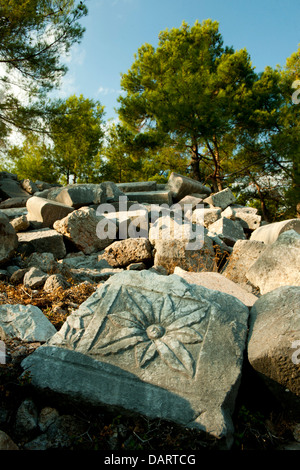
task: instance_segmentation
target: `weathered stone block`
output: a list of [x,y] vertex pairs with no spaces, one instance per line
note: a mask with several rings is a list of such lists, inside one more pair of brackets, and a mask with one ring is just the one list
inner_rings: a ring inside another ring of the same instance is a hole
[[3,340],[10,337],[15,337],[25,341],[38,341],[45,342],[56,333],[56,329],[39,308],[32,305],[22,305],[2,304],[0,307],[0,338]]
[[243,229],[239,221],[235,221],[225,218],[221,218],[209,226],[209,231],[217,234],[227,245],[232,246],[240,239],[246,239],[245,234]]
[[66,254],[66,248],[63,240],[63,236],[55,230],[46,228],[39,230],[34,230],[27,232],[19,232],[17,235],[19,244],[18,248],[20,252],[24,253],[29,256],[31,254],[35,252],[42,253],[52,253],[56,259],[63,258]]
[[169,189],[172,193],[173,199],[176,202],[180,200],[187,195],[190,195],[194,193],[203,194],[209,195],[211,192],[210,188],[207,187],[200,182],[191,178],[172,172],[168,180],[168,184],[167,185]]
[[1,212],[0,213],[0,264],[3,264],[11,258],[18,245],[18,240],[17,235],[14,229],[10,223],[8,217]]
[[300,382],[299,365],[300,335],[300,311],[299,307],[300,291],[300,286],[282,286],[260,297],[251,309],[250,315],[248,345],[248,358],[250,363],[263,379],[267,385],[276,396],[285,406],[288,404],[293,406],[293,411],[296,412],[295,404],[300,412]]
[[157,182],[155,181],[146,181],[144,182],[133,182],[117,183],[117,187],[123,192],[125,193],[132,192],[152,192],[157,190]]
[[292,230],[281,233],[274,243],[268,246],[246,274],[249,281],[255,286],[259,287],[261,293],[264,294],[281,286],[289,285],[300,286],[300,234]]
[[213,194],[208,197],[208,198],[204,199],[204,203],[205,202],[223,210],[227,208],[230,204],[232,204],[236,201],[235,197],[232,192],[229,188],[227,188],[219,192]]
[[232,442],[233,427],[231,417],[239,384],[247,331],[248,308],[232,296],[188,283],[177,276],[163,276],[145,271],[126,271],[121,274],[114,276],[102,286],[69,317],[61,329],[46,345],[39,348],[22,362],[22,367],[31,374],[32,384],[41,388],[46,388],[94,404],[124,408],[132,412],[141,413],[151,418],[160,418],[174,421],[186,427],[197,429],[225,441],[229,447]]
[[261,241],[268,245],[274,243],[278,238],[280,234],[286,231],[290,230],[294,230],[300,234],[300,219],[290,219],[283,221],[277,222],[270,224],[264,225],[256,229],[251,235],[250,240]]
[[65,217],[74,210],[73,208],[68,205],[55,201],[53,201],[39,197],[33,196],[28,200],[26,205],[28,212],[27,218],[29,222],[41,222],[42,226],[52,228],[55,221],[60,220]]

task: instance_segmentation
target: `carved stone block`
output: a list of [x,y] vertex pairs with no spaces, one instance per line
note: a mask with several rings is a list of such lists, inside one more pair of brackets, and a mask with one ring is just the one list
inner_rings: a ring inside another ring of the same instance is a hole
[[233,429],[231,418],[239,383],[247,330],[248,308],[237,299],[232,296],[189,283],[175,275],[163,276],[147,271],[127,271],[115,275],[104,284],[69,317],[59,332],[55,334],[47,344],[39,348],[22,362],[22,366],[31,372],[32,383],[41,388],[47,388],[98,405],[102,404],[116,406],[154,418],[160,418],[174,421],[186,427],[196,428],[231,444]]

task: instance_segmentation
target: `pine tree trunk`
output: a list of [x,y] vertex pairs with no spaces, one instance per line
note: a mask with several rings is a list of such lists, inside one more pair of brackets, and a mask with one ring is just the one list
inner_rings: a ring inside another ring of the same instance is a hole
[[198,147],[197,143],[194,143],[192,147],[191,167],[192,169],[192,178],[198,181],[201,181],[200,166],[200,158],[198,152]]

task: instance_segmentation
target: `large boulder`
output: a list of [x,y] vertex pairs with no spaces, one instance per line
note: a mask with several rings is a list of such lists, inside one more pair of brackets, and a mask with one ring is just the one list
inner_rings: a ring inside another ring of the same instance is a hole
[[65,217],[74,210],[73,208],[68,205],[55,201],[52,201],[44,198],[33,196],[27,202],[26,206],[28,211],[27,220],[30,222],[40,222],[42,227],[47,227],[52,228],[55,221],[61,219]]
[[261,241],[268,245],[274,243],[278,238],[280,234],[286,231],[294,230],[300,234],[300,219],[290,219],[265,225],[263,225],[255,230],[251,235],[250,240]]
[[97,406],[104,405],[139,413],[152,418],[160,418],[176,422],[186,427],[196,429],[215,437],[228,446],[232,445],[233,433],[232,415],[241,375],[241,370],[246,339],[249,309],[233,296],[187,283],[175,275],[163,276],[145,271],[126,271],[113,277],[103,285],[73,313],[68,318],[62,327],[46,344],[37,349],[21,363],[24,370],[30,373],[33,385],[43,389],[51,390]]
[[16,232],[10,223],[8,217],[0,211],[0,265],[5,263],[11,258],[15,251],[18,245],[18,238]]
[[299,307],[300,291],[300,286],[282,286],[260,297],[251,309],[250,316],[250,324],[248,342],[248,358],[251,365],[258,373],[278,399],[287,405],[295,404],[300,412],[300,373],[299,369],[300,333],[300,311]]
[[292,229],[282,233],[274,243],[268,246],[254,264],[250,268],[246,274],[247,278],[252,284],[260,289],[261,295],[281,286],[289,285],[300,286],[300,235]]
[[[53,224],[53,228],[69,240],[80,250],[86,254],[90,254],[102,250],[114,241],[115,241],[117,229],[115,231],[113,239],[108,237],[104,238],[100,237],[99,225],[102,221],[106,227],[110,223],[115,225],[103,216],[98,216],[95,210],[90,207],[83,207],[72,212],[62,219],[57,221]],[[101,234],[105,235],[103,229]]]
[[39,308],[33,305],[3,304],[0,307],[0,339],[4,340],[8,338],[17,338],[29,342],[45,342],[56,333],[56,329]]

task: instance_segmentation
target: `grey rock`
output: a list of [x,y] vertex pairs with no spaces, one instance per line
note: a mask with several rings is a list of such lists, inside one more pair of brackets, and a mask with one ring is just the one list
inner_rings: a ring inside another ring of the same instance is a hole
[[83,207],[74,211],[62,219],[55,222],[53,226],[56,231],[68,239],[80,250],[87,254],[91,254],[102,250],[114,241],[117,230],[117,227],[111,239],[109,233],[106,238],[99,237],[99,229],[102,222],[106,227],[109,221],[103,216],[97,216],[95,209],[88,207]]
[[30,226],[30,222],[28,220],[27,215],[21,215],[21,216],[14,219],[10,221],[10,222],[12,226],[16,232],[26,231]]
[[39,414],[38,421],[38,425],[41,431],[43,432],[47,430],[51,424],[53,424],[58,417],[59,417],[59,413],[55,408],[49,407],[43,407]]
[[13,179],[7,178],[8,179],[4,179],[0,180],[0,196],[4,199],[19,197],[24,198],[24,197],[28,197],[28,193],[22,189],[20,183]]
[[221,209],[219,208],[203,208],[205,207],[193,210],[192,221],[193,223],[197,223],[197,219],[198,221],[200,220],[201,222],[201,217],[203,220],[203,225],[208,228],[211,225],[219,219],[220,219],[221,215]]
[[60,288],[63,289],[70,287],[70,285],[64,278],[61,274],[53,274],[48,277],[45,282],[43,288],[45,292],[52,292]]
[[0,244],[0,265],[8,261],[13,255],[18,246],[18,240],[17,235],[14,229],[11,225],[7,216],[0,212],[0,239],[1,243]]
[[23,436],[23,435],[27,436],[37,429],[38,421],[38,411],[36,406],[34,402],[30,399],[25,399],[21,404],[18,409],[16,414],[15,423],[15,431],[18,436]]
[[251,309],[250,316],[250,323],[248,343],[248,358],[250,363],[263,379],[270,389],[282,403],[289,404],[293,403],[300,411],[300,376],[299,372],[300,330],[300,311],[299,306],[300,290],[300,286],[282,286],[260,297]]
[[238,220],[241,224],[244,229],[255,230],[259,227],[261,223],[261,216],[257,214],[258,209],[254,208],[235,205],[230,205],[222,212],[221,216],[228,218],[232,220]]
[[23,280],[23,282],[24,286],[29,288],[34,289],[41,287],[44,285],[48,276],[46,273],[37,268],[33,267],[31,267],[25,274]]
[[180,201],[184,197],[191,194],[196,193],[204,194],[209,195],[211,192],[210,188],[207,187],[200,182],[191,178],[184,176],[174,172],[172,172],[168,180],[167,187],[172,193],[173,198],[175,202]]
[[106,193],[102,188],[101,184],[72,184],[63,187],[59,189],[52,190],[47,194],[48,199],[53,199],[68,206],[72,207],[76,209],[93,204],[100,204],[106,202]]
[[28,212],[27,219],[31,222],[40,222],[42,227],[47,227],[52,228],[55,221],[59,220],[65,217],[74,210],[73,208],[68,205],[55,201],[53,201],[39,197],[33,196],[28,200],[26,205]]
[[224,241],[228,246],[233,246],[238,240],[242,239],[246,239],[244,231],[239,221],[235,221],[225,218],[221,218],[209,226],[209,231],[214,233],[218,235],[220,239]]
[[23,179],[20,183],[21,187],[28,193],[31,195],[32,195],[39,190],[38,186],[32,181],[29,179]]
[[28,256],[34,252],[43,253],[52,253],[55,258],[59,259],[63,258],[66,254],[66,248],[64,243],[63,236],[55,230],[46,228],[42,229],[38,229],[25,232],[21,232],[17,233],[19,245],[18,250],[22,253],[24,253]]
[[235,197],[232,192],[229,188],[227,188],[211,195],[203,201],[215,207],[220,208],[223,210],[225,209],[231,204],[235,203],[236,201]]
[[32,305],[6,304],[2,304],[0,307],[0,337],[3,341],[7,337],[15,337],[25,341],[34,341],[43,342],[47,340],[57,332],[55,328],[38,307]]
[[249,282],[247,276],[247,274],[252,265],[255,263],[265,250],[267,247],[263,242],[248,240],[238,240],[235,244],[232,252],[228,262],[222,272],[223,275],[227,278],[238,284],[246,286]]
[[4,431],[0,430],[0,451],[8,450],[11,451],[19,450],[19,448],[13,441],[10,437],[10,436],[5,433]]
[[188,272],[178,267],[176,267],[173,273],[181,277],[190,283],[200,285],[204,287],[226,293],[235,297],[245,304],[248,307],[252,307],[257,300],[256,296],[250,293],[249,293],[240,286],[232,281],[226,278],[217,272]]
[[139,192],[149,192],[156,191],[157,189],[157,182],[155,181],[147,181],[143,182],[132,182],[118,183],[117,186],[122,192],[126,193],[134,192],[132,193]]
[[152,261],[152,246],[148,239],[144,238],[129,238],[125,240],[116,241],[106,248],[105,249],[103,254],[98,256],[98,261],[102,260],[106,260],[110,266],[115,267],[125,267],[132,263],[143,262],[147,261],[150,262]]
[[264,294],[281,286],[289,285],[300,286],[300,235],[294,230],[290,230],[282,233],[275,242],[267,247],[258,259],[250,268],[246,275],[247,279],[255,286],[259,288],[261,293]]
[[160,204],[163,204],[172,205],[173,200],[171,191],[143,191],[139,192],[127,192],[126,195],[130,201],[136,201],[139,203]]
[[33,385],[52,390],[97,405],[119,407],[151,417],[172,420],[186,427],[200,430],[226,441],[227,447],[232,444],[233,425],[231,417],[240,380],[249,311],[244,304],[232,296],[188,283],[176,275],[163,276],[146,271],[124,271],[124,273],[114,276],[104,284],[72,314],[47,344],[37,349],[22,362],[22,368],[31,374]]
[[26,266],[29,268],[33,267],[37,268],[45,273],[51,274],[55,273],[58,269],[58,264],[55,259],[53,253],[49,252],[51,253],[43,252],[45,253],[33,253],[27,258],[26,262]]

